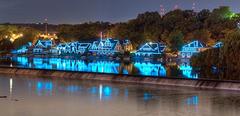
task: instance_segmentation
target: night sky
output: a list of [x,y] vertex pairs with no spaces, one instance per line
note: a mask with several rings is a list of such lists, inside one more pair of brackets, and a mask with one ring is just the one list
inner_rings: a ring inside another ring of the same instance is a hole
[[59,24],[60,23],[67,23],[76,24],[91,21],[107,21],[114,22],[125,21],[136,17],[140,13],[147,11],[160,11],[160,5],[164,5],[164,8],[168,11],[174,8],[175,5],[178,4],[179,8],[186,9],[191,9],[192,7],[193,1],[196,1],[196,10],[198,11],[204,8],[210,9],[215,8],[219,6],[230,6],[234,12],[240,12],[240,0],[0,0],[0,23],[10,22],[13,23],[34,23],[43,21],[46,18],[48,18],[49,23]]

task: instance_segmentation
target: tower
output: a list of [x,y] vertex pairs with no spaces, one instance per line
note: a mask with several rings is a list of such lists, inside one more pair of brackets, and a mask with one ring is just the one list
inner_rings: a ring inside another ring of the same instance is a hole
[[103,32],[101,30],[100,34],[100,38],[102,42],[103,36]]
[[196,4],[195,0],[193,0],[192,9],[194,12],[196,9]]
[[160,5],[160,13],[161,17],[163,17],[165,13],[165,10],[163,5]]
[[180,9],[179,8],[178,4],[176,4],[173,9],[174,10]]
[[46,17],[44,21],[45,21],[44,25],[45,23],[45,34],[48,35],[48,19]]

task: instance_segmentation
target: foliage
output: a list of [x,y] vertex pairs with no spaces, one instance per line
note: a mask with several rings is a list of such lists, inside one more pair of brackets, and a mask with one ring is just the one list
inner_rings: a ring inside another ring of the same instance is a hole
[[[94,39],[98,37],[100,37],[100,32],[106,32],[107,28],[108,30],[111,25],[109,24],[111,23],[103,22],[97,22],[93,23],[89,22],[90,23],[86,23],[77,25],[60,25],[57,30],[58,30],[58,37],[63,40],[69,42],[69,41],[73,41],[87,39]],[[104,35],[107,36],[109,35]]]
[[176,31],[171,33],[170,32],[168,44],[170,48],[173,52],[177,52],[177,51],[181,50],[181,48],[183,45],[183,38],[184,36],[181,31]]
[[[215,77],[219,79],[234,80],[239,80],[240,78],[240,61],[239,63],[240,59],[240,31],[238,30],[236,31],[231,33],[225,36],[227,37],[223,40],[224,45],[222,48],[212,49],[206,51],[199,54],[199,55],[192,57],[191,61],[193,66],[195,67],[199,67],[200,71],[203,75],[205,77],[214,77],[214,75],[218,75],[216,76]],[[214,74],[214,72],[215,68],[218,72],[218,74]]]
[[202,30],[195,30],[193,33],[193,37],[200,41],[204,43],[210,43],[211,34],[208,30],[204,29],[200,29]]
[[[113,24],[100,22],[93,22],[76,25],[62,25],[58,27],[59,36],[66,41],[79,40],[85,39],[98,38],[100,32],[104,32],[105,37],[109,37],[121,39],[125,39],[127,38],[131,40],[135,48],[141,44],[145,42],[152,41],[161,41],[166,43],[173,49],[170,51],[176,51],[180,46],[174,47],[172,46],[176,45],[180,45],[184,42],[185,43],[193,40],[198,39],[205,43],[207,45],[211,45],[215,42],[221,39],[225,38],[225,35],[236,28],[236,22],[240,20],[240,18],[238,14],[232,12],[229,7],[224,6],[212,10],[212,11],[205,9],[199,12],[195,12],[192,10],[183,10],[179,9],[171,11],[162,16],[157,12],[146,12],[138,15],[137,18],[130,20],[126,22]],[[182,31],[181,32],[183,36],[183,41],[177,41],[173,40],[177,38],[173,38],[172,35],[178,31]],[[181,42],[179,43],[173,43],[175,42]]]
[[240,32],[238,29],[237,31],[229,34],[224,41],[224,45],[220,52],[220,66],[223,67],[223,71],[221,75],[221,77],[225,78],[236,79],[240,79],[240,61]]
[[11,52],[9,51],[13,49],[13,45],[11,41],[8,39],[4,39],[0,40],[0,50],[2,51],[4,51]]
[[[8,41],[11,42],[13,48],[17,49],[18,48],[21,46],[25,45],[28,42],[32,42],[37,39],[37,37],[40,32],[38,30],[28,27],[20,27],[12,25],[0,25],[0,42],[1,40],[4,44],[2,45],[7,45],[4,43]],[[20,34],[24,35],[18,38],[12,42],[10,41],[11,35],[13,35],[14,34]],[[6,49],[3,47],[4,48],[0,50],[5,50],[10,47],[6,47]]]
[[215,68],[219,69],[220,68],[219,63],[219,48],[214,48],[216,49],[210,49],[196,55],[195,55],[191,58],[191,62],[192,66],[196,68],[196,66],[199,70],[201,74],[201,77],[207,78],[211,77],[212,78],[219,79],[219,74],[214,73],[213,69]]
[[[192,10],[183,10],[179,9],[168,12],[162,17],[158,12],[147,12],[139,14],[135,19],[132,19],[126,22],[112,24],[108,22],[90,22],[81,24],[73,25],[61,24],[63,25],[57,25],[57,34],[61,41],[67,41],[65,42],[80,40],[86,40],[100,38],[100,33],[103,32],[103,37],[110,37],[120,39],[127,39],[131,40],[134,48],[136,48],[142,43],[151,41],[153,42],[158,41],[163,42],[167,44],[171,50],[169,51],[175,51],[179,50],[179,46],[183,44],[197,39],[202,41],[207,45],[211,45],[215,42],[225,38],[226,35],[232,31],[237,28],[236,24],[240,19],[239,14],[233,13],[229,7],[224,6],[222,7],[216,8],[211,11],[207,9],[204,9],[199,12],[196,12]],[[28,41],[32,41],[36,40],[36,33],[40,33],[35,29],[31,28],[21,27],[10,25],[0,25],[0,40],[5,38],[5,36],[14,33],[24,33],[24,37],[14,43],[16,48]],[[22,39],[25,42],[21,42]]]

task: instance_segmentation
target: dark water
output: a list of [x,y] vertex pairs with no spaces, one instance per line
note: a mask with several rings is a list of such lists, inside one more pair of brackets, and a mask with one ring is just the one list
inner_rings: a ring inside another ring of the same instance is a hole
[[170,63],[165,63],[158,61],[150,61],[136,60],[128,62],[124,62],[120,60],[101,59],[95,60],[86,60],[88,59],[83,60],[78,58],[74,59],[75,58],[39,58],[33,57],[35,58],[21,57],[12,57],[14,58],[1,59],[0,61],[0,65],[15,67],[33,68],[40,69],[48,69],[73,71],[88,72],[108,73],[119,74],[124,74],[137,75],[148,76],[165,77],[169,77],[188,78],[195,79],[199,78],[199,75],[193,71],[192,67],[189,64],[189,62],[179,63],[174,62]]
[[0,116],[239,116],[240,112],[240,92],[228,91],[204,90],[187,88],[154,86],[146,85],[135,85],[115,83],[94,82],[90,81],[71,80],[57,79],[59,78],[52,79],[29,77],[13,77],[0,75],[0,96],[7,95],[7,98],[0,98]]

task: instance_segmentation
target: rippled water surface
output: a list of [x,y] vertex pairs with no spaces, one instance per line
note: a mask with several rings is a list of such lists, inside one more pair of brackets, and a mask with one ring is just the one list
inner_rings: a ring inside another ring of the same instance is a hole
[[197,79],[201,77],[197,74],[193,69],[194,68],[190,66],[189,61],[165,63],[158,60],[141,60],[137,59],[128,61],[124,61],[120,60],[105,58],[90,60],[91,59],[71,58],[53,58],[31,57],[11,57],[9,58],[0,58],[0,66],[13,67],[27,68],[40,69],[54,70],[67,71],[88,72],[97,73],[106,73],[117,74],[136,75],[145,76],[164,77],[168,77]]
[[240,92],[228,91],[205,90],[195,89],[174,87],[142,85],[98,82],[77,80],[68,80],[55,78],[53,79],[47,78],[25,77],[1,76],[0,77],[0,96],[7,96],[7,98],[0,98],[0,116],[239,116],[240,112]]

